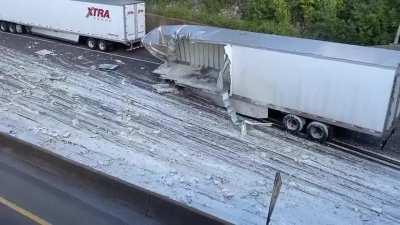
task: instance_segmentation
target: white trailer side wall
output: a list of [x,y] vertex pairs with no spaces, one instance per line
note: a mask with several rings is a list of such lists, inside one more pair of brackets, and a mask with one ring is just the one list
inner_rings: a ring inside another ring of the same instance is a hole
[[231,93],[240,96],[255,100],[259,103],[281,107],[321,117],[334,122],[341,122],[377,132],[383,132],[392,91],[395,74],[395,69],[389,69],[354,63],[307,56],[267,50],[263,50],[237,46],[227,46],[226,51],[231,60]]
[[[126,42],[125,32],[124,13],[123,6],[109,5],[69,0],[1,0],[0,15],[0,20],[8,21],[26,25],[50,29],[60,31],[65,31],[98,38],[120,42]],[[88,12],[91,7],[109,11],[109,17],[95,16],[88,16]]]

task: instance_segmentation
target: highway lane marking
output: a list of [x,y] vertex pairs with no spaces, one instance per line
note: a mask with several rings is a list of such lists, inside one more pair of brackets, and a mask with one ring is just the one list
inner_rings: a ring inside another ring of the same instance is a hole
[[25,35],[9,33],[4,32],[0,34],[3,35],[13,36],[29,39],[33,39],[31,40],[41,41],[54,44],[59,45],[67,46],[73,48],[87,51],[91,52],[95,52],[95,53],[107,55],[117,57],[143,62],[157,65],[161,65],[161,63],[156,62],[148,60],[132,57],[120,55],[114,53],[104,52],[99,51],[86,48],[71,44],[59,42],[55,40],[51,40],[37,37]]
[[36,215],[27,210],[24,209],[15,204],[16,203],[11,202],[4,198],[0,196],[0,204],[2,204],[15,211],[19,214],[24,216],[31,220],[39,225],[51,225],[51,223],[50,223]]

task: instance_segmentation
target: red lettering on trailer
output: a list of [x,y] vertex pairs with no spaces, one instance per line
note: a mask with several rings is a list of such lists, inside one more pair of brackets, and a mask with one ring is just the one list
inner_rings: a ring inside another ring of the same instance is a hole
[[104,17],[110,19],[110,15],[109,10],[106,10],[104,14]]
[[86,17],[90,17],[105,18],[110,19],[110,14],[109,10],[102,9],[93,7],[88,7],[88,11]]
[[98,9],[97,8],[93,8],[93,12],[94,16],[96,16]]
[[88,11],[88,12],[86,16],[87,17],[93,16],[93,9],[95,8],[90,8],[89,6]]
[[104,19],[104,17],[103,13],[104,15],[104,10],[103,9],[99,9],[98,11],[98,15],[97,16],[99,17],[103,17]]

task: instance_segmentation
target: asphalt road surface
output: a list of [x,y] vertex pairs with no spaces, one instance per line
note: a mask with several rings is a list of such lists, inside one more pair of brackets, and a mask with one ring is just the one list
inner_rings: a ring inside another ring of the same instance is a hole
[[94,224],[98,225],[127,224],[149,225],[170,224],[189,224],[223,224],[223,223],[183,207],[145,191],[134,187],[130,187],[104,176],[100,175],[58,158],[28,144],[18,142],[14,139],[0,134],[0,225],[23,225],[36,224],[43,225],[54,224],[83,225]]

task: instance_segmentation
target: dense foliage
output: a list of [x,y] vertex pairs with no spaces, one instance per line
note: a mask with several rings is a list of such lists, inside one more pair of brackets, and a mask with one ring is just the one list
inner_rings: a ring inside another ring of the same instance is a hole
[[195,21],[206,24],[254,31],[306,37],[334,41],[370,45],[388,44],[392,42],[400,22],[400,0],[150,0],[147,1],[150,12],[172,17]]

